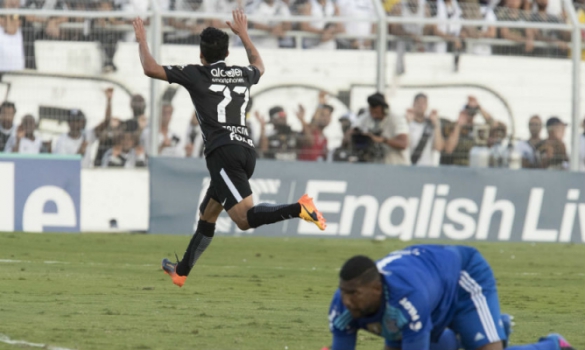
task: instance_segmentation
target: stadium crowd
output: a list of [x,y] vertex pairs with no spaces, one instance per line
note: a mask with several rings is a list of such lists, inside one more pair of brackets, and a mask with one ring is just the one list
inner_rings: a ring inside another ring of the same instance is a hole
[[[330,126],[334,107],[327,103],[327,95],[323,91],[319,95],[319,104],[310,117],[301,104],[295,115],[301,125],[301,131],[292,130],[285,108],[277,106],[270,107],[267,118],[257,110],[251,118],[251,102],[248,109],[248,127],[252,117],[260,124],[259,134],[254,135],[258,157],[282,161],[324,161],[424,166],[454,165],[468,166],[481,157],[485,166],[519,168],[568,169],[569,160],[564,139],[566,125],[557,117],[549,117],[545,123],[539,115],[531,116],[528,127],[531,135],[528,140],[512,140],[504,123],[495,119],[476,97],[470,96],[455,122],[450,118],[440,117],[437,110],[428,110],[429,99],[423,92],[416,95],[410,108],[403,112],[392,111],[381,92],[367,97],[367,106],[356,113],[347,112],[338,119],[343,138],[341,146],[332,150],[323,131]],[[69,110],[63,120],[67,120],[69,131],[50,141],[43,141],[36,130],[38,123],[33,115],[25,115],[18,126],[13,121],[18,107],[10,101],[0,104],[0,151],[8,153],[82,155],[84,167],[116,167],[131,168],[147,166],[150,132],[145,111],[147,101],[140,95],[132,95],[130,107],[134,116],[125,120],[112,117],[111,101],[114,90],[110,88],[105,91],[107,103],[103,121],[93,128],[86,129],[86,119],[82,111],[77,109]],[[196,114],[192,115],[183,135],[172,132],[170,125],[174,111],[172,103],[163,103],[160,119],[159,141],[157,151],[159,155],[173,157],[203,157],[203,139]],[[579,149],[581,170],[585,172],[585,118]],[[547,134],[543,138],[543,128]]]
[[[156,0],[160,10],[181,13],[195,12],[211,14],[227,14],[237,7],[244,7],[247,13],[268,18],[272,16],[291,17],[297,15],[315,17],[314,21],[304,22],[250,21],[252,28],[257,30],[253,38],[260,48],[288,48],[300,46],[306,49],[372,49],[374,42],[371,35],[375,33],[376,24],[360,21],[341,23],[327,22],[327,18],[338,16],[377,18],[372,0]],[[527,55],[550,57],[568,57],[570,33],[557,30],[484,27],[463,27],[459,24],[421,25],[409,23],[389,25],[389,33],[393,35],[389,43],[390,49],[400,52],[414,51],[443,52],[466,52],[479,55],[502,54]],[[103,71],[107,73],[117,70],[113,60],[119,40],[133,41],[129,19],[117,18],[86,18],[27,16],[7,15],[0,18],[0,49],[5,57],[0,64],[0,71],[36,68],[34,42],[40,40],[98,41],[103,51]],[[482,19],[488,22],[503,21],[561,23],[567,22],[562,0],[458,0],[381,0],[388,15],[405,17],[414,19],[432,17],[448,21],[460,19]],[[150,1],[142,0],[0,0],[2,8],[16,8],[58,10],[120,11],[130,13],[141,13],[149,10]],[[216,19],[184,19],[168,17],[164,19],[164,44],[198,44],[201,31],[210,25],[226,29],[224,21]],[[585,23],[585,0],[574,0],[580,20]],[[304,35],[291,35],[291,30]],[[506,39],[495,42],[485,40]]]
[[[531,136],[529,140],[512,142],[503,122],[493,119],[489,110],[471,95],[459,116],[440,117],[437,111],[428,111],[428,97],[420,92],[407,111],[391,111],[384,96],[376,93],[368,98],[367,107],[340,117],[343,139],[340,148],[330,149],[324,131],[331,122],[333,107],[327,103],[325,94],[320,95],[320,104],[310,117],[301,105],[295,115],[302,127],[299,133],[290,127],[286,111],[281,106],[272,106],[265,117],[256,111],[254,117],[260,126],[256,140],[258,155],[263,158],[281,160],[368,162],[407,165],[470,165],[470,155],[475,146],[489,149],[489,166],[512,167],[513,155],[520,155],[516,162],[526,168],[567,169],[568,157],[563,138],[565,126],[557,117],[542,119],[536,115],[530,119],[529,128]],[[310,22],[249,21],[255,31],[254,42],[261,48],[286,48],[300,45],[306,49],[371,49],[374,41],[366,37],[375,32],[375,24],[366,22],[328,23],[327,17],[376,17],[371,0],[156,0],[160,10],[168,11],[226,14],[238,7],[244,7],[247,13],[263,17],[304,15],[316,18]],[[0,152],[82,154],[85,167],[139,167],[147,165],[149,134],[145,113],[146,103],[142,96],[134,95],[130,104],[134,116],[126,121],[112,117],[109,101],[102,123],[90,130],[85,129],[86,120],[81,110],[69,110],[63,118],[69,123],[69,132],[54,140],[44,142],[34,134],[38,124],[32,114],[24,117],[20,125],[14,125],[13,121],[17,106],[9,102],[2,103],[0,118]],[[569,34],[561,31],[513,28],[465,27],[453,24],[437,25],[398,24],[388,26],[389,33],[394,35],[388,48],[395,51],[467,52],[480,55],[503,54],[567,57]],[[118,40],[134,41],[128,18],[79,18],[6,15],[0,18],[0,72],[36,68],[34,41],[42,40],[98,41],[103,49],[103,73],[115,71],[114,57]],[[415,0],[382,0],[387,15],[414,18],[435,17],[447,20],[462,18],[490,21],[536,21],[561,24],[567,20],[562,0]],[[148,12],[151,1],[141,0],[0,0],[1,7],[54,10],[117,11],[135,13]],[[174,111],[171,103],[162,107],[158,153],[165,156],[200,157],[203,153],[203,142],[195,113],[183,135],[177,135],[168,127]],[[165,20],[164,44],[198,44],[201,31],[208,26],[226,28],[224,21],[213,19],[181,19],[169,17]],[[585,21],[585,0],[575,0],[580,20]],[[508,39],[506,47],[471,39]],[[581,168],[585,170],[585,135],[581,135]],[[290,31],[313,34],[309,36],[292,36]],[[548,137],[540,138],[544,123]],[[108,102],[113,94],[111,89],[106,91]],[[338,36],[345,33],[354,37]]]

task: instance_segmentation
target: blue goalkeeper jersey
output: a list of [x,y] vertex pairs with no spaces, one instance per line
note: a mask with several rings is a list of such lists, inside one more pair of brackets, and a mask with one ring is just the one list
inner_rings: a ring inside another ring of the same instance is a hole
[[376,263],[381,274],[384,289],[382,306],[375,315],[354,320],[349,311],[343,305],[339,289],[335,292],[329,314],[330,328],[333,335],[332,350],[355,350],[357,331],[362,329],[383,337],[389,347],[405,350],[428,350],[431,341],[436,341],[454,317],[458,293],[458,285],[463,263],[475,252],[475,248],[459,246],[417,245],[390,254]]

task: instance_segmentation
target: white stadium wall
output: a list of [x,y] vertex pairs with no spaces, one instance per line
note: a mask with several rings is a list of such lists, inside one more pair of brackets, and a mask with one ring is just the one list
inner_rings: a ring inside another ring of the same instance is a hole
[[[81,210],[80,227],[82,232],[135,231],[144,231],[148,230],[149,188],[149,175],[147,170],[117,169],[101,169],[97,170],[81,170]],[[112,228],[111,221],[115,219],[116,225]]]

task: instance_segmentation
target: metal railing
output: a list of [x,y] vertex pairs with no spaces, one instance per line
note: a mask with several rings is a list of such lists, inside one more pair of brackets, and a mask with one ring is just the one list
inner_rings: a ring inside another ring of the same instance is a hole
[[[450,24],[473,27],[484,26],[500,28],[514,28],[555,30],[571,32],[572,88],[571,92],[572,116],[572,135],[571,170],[578,170],[579,146],[580,104],[581,89],[580,82],[581,47],[581,31],[585,30],[585,25],[580,23],[572,3],[568,0],[563,0],[569,23],[553,23],[505,21],[488,22],[484,20],[456,19],[443,20],[436,18],[423,18],[387,16],[380,1],[372,0],[376,14],[376,18],[364,17],[328,17],[324,20],[330,23],[365,22],[376,24],[376,33],[365,36],[342,34],[336,37],[350,39],[357,38],[375,40],[376,62],[376,78],[375,85],[378,91],[384,91],[388,88],[386,55],[388,48],[388,42],[400,38],[388,33],[387,27],[392,24],[408,24],[429,25]],[[164,32],[172,31],[173,27],[163,26],[163,19],[169,18],[182,19],[206,19],[210,18],[228,20],[232,17],[228,14],[208,14],[210,13],[161,11],[154,5],[155,1],[151,0],[153,10],[140,13],[131,13],[116,11],[69,11],[10,9],[0,9],[0,15],[17,14],[23,16],[58,17],[72,17],[89,19],[112,18],[132,19],[138,16],[151,19],[149,24],[151,50],[154,57],[159,61]],[[467,38],[461,40],[468,44],[483,44],[505,46],[513,46],[519,44],[511,40],[499,39],[473,39]],[[152,82],[150,86],[150,110],[155,111],[160,110],[160,91],[157,83]],[[294,23],[314,21],[314,17],[293,15],[289,17],[279,16],[270,17],[271,21],[282,21]],[[315,34],[295,30],[287,32],[286,36],[295,38],[296,47],[300,48],[302,39],[319,37]],[[151,141],[158,138],[158,115],[154,112],[150,121]],[[61,27],[65,30],[83,30],[84,23],[64,23]],[[112,26],[110,30],[125,32],[131,31],[132,27],[126,24]],[[424,36],[421,41],[429,43],[445,41],[444,37]],[[533,46],[543,48],[552,47],[553,44],[542,41],[536,41]],[[250,34],[257,36],[268,35],[265,31],[251,29]],[[250,21],[265,21],[264,16],[248,15]],[[152,154],[156,153],[157,142],[150,142]]]

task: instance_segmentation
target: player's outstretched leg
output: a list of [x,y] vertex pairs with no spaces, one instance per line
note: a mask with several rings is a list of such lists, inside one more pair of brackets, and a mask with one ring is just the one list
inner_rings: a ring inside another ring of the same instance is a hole
[[246,214],[248,224],[250,228],[256,228],[260,226],[298,217],[315,224],[323,231],[326,227],[326,222],[321,213],[316,208],[312,199],[305,194],[301,197],[297,203],[282,205],[274,205],[265,203],[261,203],[249,209]]
[[200,219],[198,222],[197,228],[189,243],[187,248],[181,260],[174,263],[167,259],[163,259],[162,263],[162,267],[165,273],[169,275],[175,285],[182,287],[191,270],[199,258],[211,243],[214,234],[216,221],[223,208],[217,201],[211,198],[211,194],[213,190],[211,186],[200,207]]
[[538,343],[527,345],[515,346],[511,346],[506,349],[511,350],[575,350],[561,335],[557,334],[551,334],[547,336],[540,339]]

